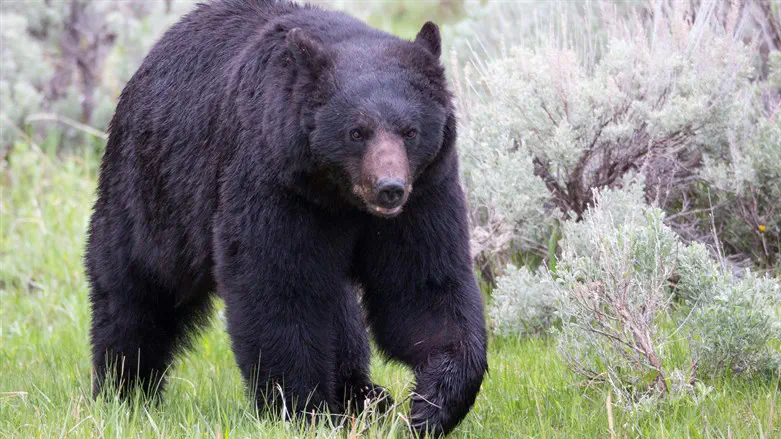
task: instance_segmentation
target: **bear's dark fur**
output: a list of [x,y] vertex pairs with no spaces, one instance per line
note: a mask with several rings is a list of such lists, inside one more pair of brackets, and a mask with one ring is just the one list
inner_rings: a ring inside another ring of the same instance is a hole
[[[336,412],[346,410],[345,404],[381,395],[385,391],[369,382],[369,345],[361,318],[362,304],[378,347],[389,356],[413,368],[417,379],[409,417],[414,428],[446,433],[459,423],[473,404],[487,368],[483,305],[471,266],[465,203],[458,177],[455,117],[441,64],[439,28],[427,22],[414,41],[403,41],[340,13],[267,0],[220,0],[199,6],[170,29],[154,47],[120,96],[100,172],[98,195],[90,225],[86,264],[91,287],[92,341],[96,394],[109,376],[120,377],[122,387],[159,385],[176,352],[208,317],[213,292],[225,299],[229,333],[238,364],[249,385],[280,387],[287,407],[299,412],[326,408]],[[360,305],[354,291],[356,284],[364,290]],[[268,402],[259,395],[259,407]]]

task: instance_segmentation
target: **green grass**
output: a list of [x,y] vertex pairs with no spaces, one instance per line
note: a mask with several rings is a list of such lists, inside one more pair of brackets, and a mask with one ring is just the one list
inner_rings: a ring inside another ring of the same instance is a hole
[[[10,163],[0,164],[0,392],[0,436],[12,438],[53,437],[351,437],[360,430],[368,437],[406,436],[405,404],[383,419],[374,415],[369,429],[367,419],[327,421],[314,426],[308,421],[285,423],[270,415],[257,416],[247,398],[224,331],[224,320],[218,311],[211,328],[195,341],[195,349],[181,358],[169,373],[170,384],[161,404],[146,404],[139,397],[124,403],[110,397],[95,401],[89,399],[90,379],[87,291],[82,264],[84,234],[93,197],[96,158],[56,160],[29,146],[22,146],[11,152]],[[490,371],[474,409],[453,436],[457,437],[486,437],[585,438],[610,437],[610,416],[606,405],[607,389],[584,386],[559,360],[552,340],[532,339],[492,339],[490,346]],[[741,377],[703,383],[712,390],[650,403],[629,411],[612,406],[612,424],[616,437],[681,438],[779,438],[780,391],[778,378],[752,381]],[[397,401],[403,401],[410,390],[411,374],[404,368],[375,358],[372,368],[374,380],[390,387]]]

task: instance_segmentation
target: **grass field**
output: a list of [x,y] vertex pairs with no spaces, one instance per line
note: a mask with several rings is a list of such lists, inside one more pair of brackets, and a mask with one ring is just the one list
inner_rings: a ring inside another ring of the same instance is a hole
[[[61,159],[51,158],[34,147],[22,146],[11,153],[8,166],[0,171],[0,436],[12,438],[64,437],[353,437],[361,432],[367,437],[406,436],[406,407],[403,403],[389,416],[325,421],[314,425],[308,420],[286,424],[269,415],[257,416],[247,398],[230,349],[220,312],[215,315],[211,328],[196,340],[195,349],[181,358],[169,373],[170,384],[161,404],[146,404],[139,397],[127,403],[108,398],[96,401],[90,400],[90,365],[88,343],[89,310],[82,261],[84,233],[93,197],[96,157]],[[610,403],[607,390],[585,384],[565,369],[551,340],[533,339],[492,339],[490,345],[490,371],[474,409],[453,436],[458,437],[551,437],[750,438],[780,438],[781,392],[779,378],[751,381],[740,377],[705,383],[695,392],[625,410]],[[400,366],[375,358],[372,370],[374,380],[390,387],[396,401],[403,401],[410,390],[411,374]]]

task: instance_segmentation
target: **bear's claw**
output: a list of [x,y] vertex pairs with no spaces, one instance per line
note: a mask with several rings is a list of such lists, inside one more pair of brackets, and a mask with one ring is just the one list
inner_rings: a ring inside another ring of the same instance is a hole
[[358,413],[369,408],[371,408],[378,413],[385,413],[395,404],[387,388],[372,383],[361,386],[355,387],[349,395],[345,405],[346,410],[354,413]]

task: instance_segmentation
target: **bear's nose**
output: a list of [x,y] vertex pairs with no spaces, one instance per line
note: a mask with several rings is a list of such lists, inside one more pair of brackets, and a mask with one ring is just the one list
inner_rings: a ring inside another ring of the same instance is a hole
[[388,209],[391,209],[399,206],[403,200],[405,192],[405,186],[403,181],[398,179],[383,179],[378,182],[376,186],[376,194],[377,204],[381,207]]

